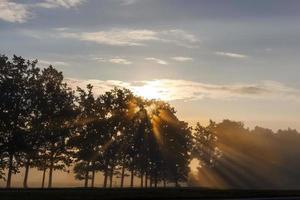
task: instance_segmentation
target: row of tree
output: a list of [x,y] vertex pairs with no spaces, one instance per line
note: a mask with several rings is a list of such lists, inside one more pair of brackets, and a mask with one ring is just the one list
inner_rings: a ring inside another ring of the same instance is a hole
[[200,159],[209,165],[220,155],[215,146],[216,138],[210,128],[205,128],[198,124],[194,130],[185,122],[178,119],[175,114],[175,109],[166,102],[155,100],[147,100],[137,96],[127,89],[117,87],[97,97],[93,92],[93,86],[88,84],[86,89],[79,88],[75,91],[69,88],[64,81],[63,74],[51,66],[41,69],[36,66],[37,62],[28,60],[15,56],[11,59],[4,55],[0,55],[0,179],[6,179],[7,187],[11,187],[12,175],[20,172],[21,167],[25,169],[23,184],[26,189],[30,169],[34,168],[43,171],[42,187],[45,187],[45,179],[48,172],[48,187],[52,187],[53,170],[60,170],[66,171],[72,166],[76,179],[83,180],[85,187],[94,187],[96,173],[103,173],[103,187],[112,187],[112,182],[114,177],[120,178],[120,187],[123,187],[125,178],[130,175],[130,185],[133,186],[135,176],[139,178],[141,187],[157,187],[159,183],[163,184],[172,183],[176,186],[181,182],[186,182],[188,177],[190,160],[194,158]]

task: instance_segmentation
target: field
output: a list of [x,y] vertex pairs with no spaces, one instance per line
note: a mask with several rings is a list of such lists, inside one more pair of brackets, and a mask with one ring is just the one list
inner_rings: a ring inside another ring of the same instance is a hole
[[18,199],[27,200],[31,199],[38,200],[67,200],[71,199],[73,200],[82,199],[86,200],[97,199],[105,200],[106,199],[172,199],[229,199],[252,198],[268,198],[272,197],[279,200],[282,197],[292,199],[300,196],[300,191],[292,190],[284,190],[280,191],[270,190],[218,190],[210,189],[188,188],[159,188],[155,189],[153,188],[149,189],[129,188],[122,189],[118,188],[114,189],[93,189],[71,188],[56,188],[52,189],[0,189],[0,200],[13,200]]

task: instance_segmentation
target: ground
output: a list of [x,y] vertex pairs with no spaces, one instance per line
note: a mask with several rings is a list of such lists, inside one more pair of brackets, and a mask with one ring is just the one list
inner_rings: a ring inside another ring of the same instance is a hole
[[99,199],[103,200],[108,199],[179,199],[235,199],[248,198],[259,199],[264,198],[268,199],[271,197],[277,199],[295,199],[300,196],[300,190],[281,190],[283,191],[273,190],[216,190],[212,189],[190,188],[153,188],[149,189],[131,188],[126,188],[122,189],[118,188],[112,189],[99,189],[101,188],[93,189],[71,188],[55,188],[53,189],[0,189],[0,200],[13,200],[17,199],[28,200],[34,199],[45,200],[65,200],[70,199],[74,200],[81,199],[88,200],[95,199]]

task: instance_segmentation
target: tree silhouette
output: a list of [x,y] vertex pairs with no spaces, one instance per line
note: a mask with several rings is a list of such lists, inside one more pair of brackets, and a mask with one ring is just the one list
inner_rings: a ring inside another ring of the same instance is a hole
[[[130,106],[132,102],[133,95],[130,91],[126,89],[121,89],[115,88],[109,92],[107,92],[101,97],[103,101],[105,108],[107,112],[107,123],[108,123],[106,136],[107,140],[103,149],[103,154],[105,166],[104,169],[104,187],[108,186],[107,185],[107,176],[110,175],[110,186],[112,183],[114,172],[114,168],[118,165],[122,165],[124,161],[124,150],[122,153],[121,149],[125,150],[123,149],[129,144],[126,144],[130,129],[128,129],[128,126],[130,118],[131,108]],[[121,174],[122,178],[124,182],[124,173]]]
[[[78,87],[79,96],[78,101],[78,106],[79,114],[77,118],[76,127],[76,133],[70,140],[70,144],[76,151],[74,155],[76,159],[76,164],[74,170],[76,174],[76,178],[82,179],[82,174],[84,170],[85,187],[89,186],[88,185],[88,181],[91,177],[92,181],[91,185],[93,188],[94,184],[95,173],[100,164],[99,160],[101,153],[101,145],[103,145],[105,130],[107,126],[105,117],[105,113],[103,110],[103,106],[99,99],[96,99],[93,94],[91,85],[87,85],[87,92]],[[92,172],[92,176],[89,175],[90,170]]]
[[0,99],[0,125],[1,139],[2,159],[3,163],[1,165],[6,165],[8,169],[7,182],[7,187],[11,187],[11,178],[13,173],[17,173],[19,168],[22,166],[22,160],[25,152],[30,148],[26,143],[26,137],[30,135],[28,122],[29,118],[30,109],[32,109],[30,102],[31,102],[30,84],[34,73],[36,73],[35,67],[36,61],[27,61],[21,57],[14,56],[10,62],[6,56],[0,56],[0,69],[1,73],[0,80],[0,86],[1,90]]
[[141,113],[139,131],[143,134],[140,147],[142,147],[136,151],[140,153],[138,155],[141,160],[146,160],[147,163],[141,162],[139,171],[140,177],[144,173],[146,173],[145,180],[146,178],[145,187],[149,175],[150,187],[154,184],[156,188],[159,181],[163,180],[164,186],[166,183],[166,179],[174,183],[178,186],[178,181],[185,181],[187,177],[189,169],[188,168],[191,139],[190,136],[190,129],[186,123],[179,121],[175,115],[175,109],[165,102],[152,100],[150,101],[144,101],[143,106],[140,110]]
[[49,166],[49,175],[48,188],[52,187],[52,180],[53,170],[64,170],[66,166],[70,165],[72,161],[70,148],[67,141],[70,139],[74,125],[75,116],[76,116],[73,91],[71,91],[63,81],[63,75],[51,66],[50,66],[42,71],[41,77],[42,85],[43,85],[42,96],[40,100],[39,110],[41,117],[40,123],[42,127],[42,132],[41,130],[42,137],[41,141],[42,143],[39,154],[45,162],[45,168]]
[[220,123],[212,122],[205,128],[209,128],[218,137],[216,144],[222,154],[217,160],[213,166],[208,169],[207,166],[199,168],[199,172],[195,186],[199,185],[209,187],[221,187],[225,185],[229,188],[252,189],[261,189],[270,188],[279,189],[296,188],[299,181],[300,174],[296,169],[300,163],[296,158],[300,156],[298,148],[300,140],[300,134],[295,130],[289,128],[284,130],[279,130],[275,132],[270,129],[256,126],[253,130],[246,128],[242,122],[228,120],[224,120]]
[[33,63],[27,74],[27,108],[27,113],[28,115],[26,125],[27,131],[24,136],[25,146],[22,153],[23,153],[22,162],[25,169],[25,173],[23,183],[24,188],[28,187],[27,181],[28,183],[29,171],[30,167],[36,167],[37,161],[39,157],[38,153],[40,145],[40,128],[39,124],[37,120],[39,117],[39,112],[38,107],[41,95],[41,91],[42,85],[40,78],[40,69],[36,67],[36,63]]
[[197,123],[195,129],[194,128],[193,141],[193,147],[192,154],[193,158],[200,160],[202,166],[204,165],[208,166],[213,167],[217,159],[220,155],[220,153],[217,147],[217,137],[214,132],[214,130],[215,126],[213,121],[210,121],[210,124],[206,127],[200,125],[200,123]]

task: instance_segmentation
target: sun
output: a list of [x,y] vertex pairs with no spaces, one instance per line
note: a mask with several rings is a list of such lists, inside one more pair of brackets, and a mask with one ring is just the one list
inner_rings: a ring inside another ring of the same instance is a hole
[[155,87],[157,86],[147,84],[136,88],[135,89],[136,94],[143,97],[147,99],[163,99],[163,95],[159,92],[159,88]]
[[154,99],[159,100],[168,101],[172,99],[172,94],[174,91],[165,81],[161,80],[152,80],[150,81],[143,81],[141,85],[136,85],[131,87],[132,91],[137,95],[145,98],[146,99]]

